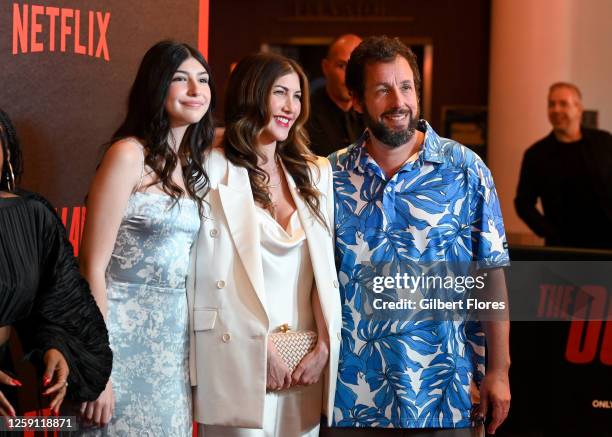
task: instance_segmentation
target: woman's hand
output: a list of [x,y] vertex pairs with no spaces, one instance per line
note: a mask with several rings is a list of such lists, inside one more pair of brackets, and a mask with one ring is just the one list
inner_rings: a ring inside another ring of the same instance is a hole
[[81,404],[80,412],[82,417],[88,424],[92,424],[98,426],[106,426],[110,421],[114,412],[115,400],[111,381],[109,380],[104,391],[100,395],[97,400],[90,402],[85,402]]
[[319,341],[313,350],[304,356],[293,372],[292,377],[292,385],[303,385],[305,386],[314,384],[318,382],[323,371],[327,364],[329,356],[329,346],[322,341]]
[[274,344],[271,340],[268,340],[267,367],[267,371],[266,386],[268,390],[273,391],[285,389],[291,387],[291,373],[288,367],[279,354]]
[[67,381],[69,373],[68,365],[63,355],[56,349],[53,348],[46,351],[43,357],[45,365],[45,371],[43,377],[43,385],[46,389],[42,395],[54,395],[50,402],[50,409],[56,414],[58,414],[67,391]]
[[[15,416],[15,411],[13,407],[0,390],[0,416]],[[14,379],[5,373],[0,370],[0,384],[19,387],[22,385],[18,380]]]

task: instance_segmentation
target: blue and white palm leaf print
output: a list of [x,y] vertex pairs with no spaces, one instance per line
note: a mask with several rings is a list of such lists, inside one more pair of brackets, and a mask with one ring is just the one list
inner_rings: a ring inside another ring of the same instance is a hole
[[469,321],[464,324],[464,325],[465,343],[465,355],[466,359],[474,364],[474,371],[473,376],[475,382],[478,386],[484,377],[485,365],[485,356],[484,352],[485,348],[485,337],[479,322]]
[[507,249],[505,244],[503,221],[498,197],[491,174],[482,161],[478,160],[476,169],[470,174],[480,182],[475,189],[470,208],[473,215],[472,220],[472,238],[476,257],[483,267],[502,265],[508,260]]
[[358,190],[351,184],[349,171],[335,173],[333,178],[334,188],[335,204],[338,209],[344,209],[350,211],[355,211],[356,202],[351,196]]
[[371,252],[370,262],[374,265],[377,271],[381,274],[383,273],[382,269],[389,268],[391,272],[401,272],[403,264],[412,264],[419,259],[420,254],[414,243],[414,239],[412,235],[406,232],[404,227],[396,224],[392,224],[383,229],[374,226],[366,229],[363,238]]
[[416,404],[424,406],[420,416],[424,421],[426,427],[445,427],[444,418],[454,418],[453,410],[459,412],[459,417],[464,420],[466,419],[464,412],[471,410],[471,400],[468,392],[464,389],[464,385],[470,381],[469,370],[463,364],[463,360],[456,355],[445,353],[441,353],[435,357],[423,371],[421,379],[422,383],[416,399]]
[[420,260],[426,262],[442,259],[449,262],[461,262],[472,258],[472,228],[469,222],[469,203],[466,201],[456,202],[460,208],[458,212],[454,213],[450,212],[446,214],[437,222],[436,226],[431,227],[427,235],[428,244]]
[[[358,380],[358,375],[364,375],[367,371],[367,367],[366,363],[361,356],[350,351],[346,351],[342,357],[343,381],[352,384],[357,384]],[[354,404],[347,403],[346,405],[353,406]]]
[[395,194],[394,212],[402,219],[406,226],[413,226],[419,230],[425,229],[428,225],[428,216],[443,213],[448,206],[450,202],[444,191],[450,180],[450,175],[438,173],[434,171],[430,171],[424,174],[417,172],[410,172],[412,177],[408,176],[398,183]]
[[[408,333],[402,334],[397,332],[397,326],[398,322],[370,320],[363,320],[358,323],[357,337],[364,342],[362,348],[359,352],[359,356],[365,360],[369,370],[379,371],[382,369],[383,357],[385,365],[396,365],[403,369],[410,369],[417,372],[421,367],[420,363],[412,359],[407,352],[406,346],[416,347],[422,351],[427,351],[431,346],[426,343],[423,339],[418,337],[418,333],[412,336]],[[372,389],[377,389],[378,387],[371,386]]]
[[359,220],[355,213],[357,201],[351,196],[356,192],[356,188],[351,184],[348,172],[342,172],[334,176],[335,204],[335,220],[338,225],[336,228],[336,238],[346,245],[356,244],[356,234],[359,229]]
[[376,227],[383,221],[382,211],[378,204],[382,196],[381,195],[384,188],[384,181],[377,176],[372,174],[372,172],[366,172],[364,176],[364,183],[361,188],[359,194],[360,198],[364,203],[359,213],[360,232],[365,233],[369,229]]
[[449,139],[438,137],[440,140],[440,149],[442,154],[446,156],[450,165],[454,168],[471,168],[475,165],[476,161],[481,161],[479,157],[468,149],[462,146],[458,143]]
[[[354,308],[358,311],[362,311],[362,298],[368,295],[372,289],[373,278],[376,274],[372,266],[359,264],[355,265],[349,265],[345,263],[340,267],[339,278],[341,279],[348,278],[341,288],[341,298],[354,303]],[[353,270],[345,271],[341,268],[345,267]]]
[[415,394],[410,387],[409,378],[404,369],[395,365],[387,365],[381,378],[384,382],[374,397],[374,402],[380,411],[386,411],[390,409],[390,416],[392,423],[406,423],[410,420],[414,420],[418,414],[418,410],[414,404]]
[[470,386],[482,380],[485,368],[485,339],[479,322],[458,321],[433,319],[429,310],[418,311],[417,317],[383,317],[374,313],[373,298],[381,296],[400,296],[396,289],[386,289],[380,294],[373,295],[372,283],[374,276],[392,276],[396,273],[419,275],[438,262],[467,265],[474,260],[489,267],[506,265],[509,261],[499,203],[490,172],[474,152],[451,140],[441,138],[426,124],[425,141],[416,161],[406,163],[393,177],[387,177],[368,153],[363,140],[332,156],[336,194],[336,258],[339,274],[343,321],[341,347],[333,423],[342,427],[380,427],[384,428],[463,427],[470,425],[471,403]]
[[385,415],[385,413],[374,407],[369,407],[359,404],[361,405],[355,405],[351,410],[344,410],[343,419],[336,423],[334,423],[334,426],[345,427],[388,427],[391,422]]

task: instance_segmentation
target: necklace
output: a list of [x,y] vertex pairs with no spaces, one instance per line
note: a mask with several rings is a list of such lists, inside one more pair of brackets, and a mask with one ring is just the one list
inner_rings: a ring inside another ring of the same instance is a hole
[[280,164],[280,159],[279,155],[276,155],[275,160],[276,161],[277,171],[280,167],[279,178],[279,182],[273,184],[271,183],[266,184],[267,188],[272,189],[280,187],[282,183],[283,178],[282,177],[282,168]]

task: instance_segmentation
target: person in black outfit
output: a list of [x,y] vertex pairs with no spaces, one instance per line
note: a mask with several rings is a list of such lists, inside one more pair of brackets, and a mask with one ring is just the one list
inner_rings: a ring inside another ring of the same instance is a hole
[[[548,116],[553,128],[550,134],[527,149],[524,155],[515,202],[517,213],[537,235],[545,238],[547,246],[612,249],[612,136],[607,131],[585,128],[580,125],[583,110],[580,91],[574,84],[558,82],[550,87],[548,99]],[[540,197],[544,214],[540,213],[535,206]]]
[[349,145],[356,141],[361,135],[365,128],[360,115],[352,109],[352,100],[345,83],[345,70],[352,51],[360,44],[361,40],[358,36],[349,34],[340,36],[330,44],[326,58],[322,60],[322,68],[326,81],[325,87],[318,88],[311,96],[311,114],[306,127],[311,141],[310,148],[316,155],[327,156],[333,152]]
[[[104,388],[110,375],[112,360],[105,323],[86,282],[80,275],[73,251],[60,220],[49,203],[39,195],[18,189],[15,185],[21,173],[21,152],[12,123],[4,112],[0,111],[0,343],[7,341],[9,325],[16,330],[28,358],[38,367],[42,374],[41,395],[50,396],[50,408],[57,414],[65,397],[78,401],[94,400]],[[27,389],[14,377],[0,370],[0,383],[10,388],[0,388],[0,415],[16,415],[13,396],[15,389]]]

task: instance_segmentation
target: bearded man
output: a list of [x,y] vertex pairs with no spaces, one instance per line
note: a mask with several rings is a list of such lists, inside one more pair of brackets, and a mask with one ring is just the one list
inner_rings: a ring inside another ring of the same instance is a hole
[[419,92],[421,81],[415,54],[397,38],[371,37],[364,40],[352,53],[347,67],[346,84],[351,93],[354,108],[363,115],[367,133],[355,143],[329,156],[334,170],[336,257],[343,311],[343,328],[334,415],[334,432],[322,430],[334,436],[381,436],[380,428],[393,428],[383,435],[414,436],[483,436],[483,421],[487,422],[487,431],[492,434],[508,415],[510,399],[508,372],[510,366],[508,321],[472,321],[449,319],[394,320],[368,315],[372,278],[387,274],[389,265],[401,268],[435,262],[476,263],[479,269],[486,269],[488,287],[506,295],[502,266],[510,264],[499,202],[490,171],[476,154],[454,141],[439,137],[427,122],[419,119]]

